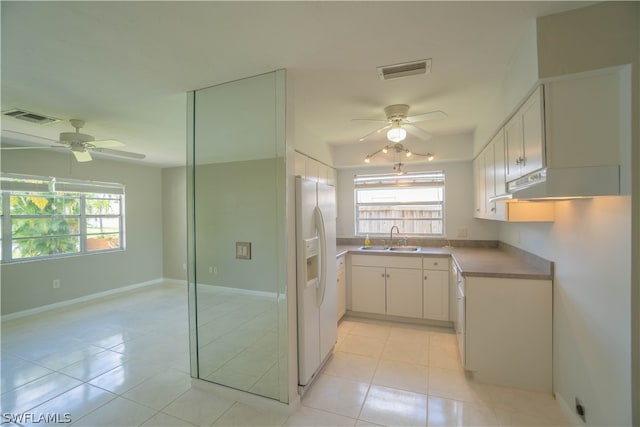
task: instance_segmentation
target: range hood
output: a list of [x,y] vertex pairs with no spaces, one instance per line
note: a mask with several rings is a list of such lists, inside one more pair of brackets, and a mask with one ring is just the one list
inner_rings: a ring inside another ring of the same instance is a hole
[[611,166],[598,166],[542,169],[524,176],[507,184],[507,191],[511,199],[526,200],[555,200],[614,195],[620,194],[620,166],[615,165]]

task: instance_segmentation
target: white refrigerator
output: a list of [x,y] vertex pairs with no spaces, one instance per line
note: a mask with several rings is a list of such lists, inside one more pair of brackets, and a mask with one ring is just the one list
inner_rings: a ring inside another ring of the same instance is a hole
[[337,338],[336,262],[336,222],[335,187],[296,176],[296,233],[297,255],[298,358],[299,384],[303,394],[331,354]]

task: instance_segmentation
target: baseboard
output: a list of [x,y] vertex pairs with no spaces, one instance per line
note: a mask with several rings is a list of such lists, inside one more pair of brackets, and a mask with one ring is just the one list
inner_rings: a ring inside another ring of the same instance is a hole
[[583,426],[585,425],[582,421],[573,410],[572,406],[568,405],[566,401],[562,397],[562,396],[556,393],[555,396],[556,401],[566,419],[570,422],[570,425],[575,426]]
[[187,286],[187,280],[178,279],[164,278],[162,279],[165,284],[174,285]]
[[197,288],[201,290],[206,289],[204,286],[209,287],[213,290],[227,293],[232,294],[247,295],[269,299],[276,300],[277,298],[277,293],[273,292],[261,291],[245,289],[241,288],[229,287],[217,285],[212,285],[201,283],[197,284],[201,287]]
[[163,284],[174,279],[166,280],[162,278],[152,280],[126,286],[113,289],[59,302],[17,312],[1,316],[0,319],[3,322],[22,318],[35,315],[54,310],[70,306],[100,299],[132,291],[146,287]]
[[426,319],[422,319],[405,317],[382,314],[370,313],[347,310],[343,318],[356,319],[354,318],[396,322],[399,323],[404,323],[444,328],[449,329],[454,329],[453,321],[445,321]]

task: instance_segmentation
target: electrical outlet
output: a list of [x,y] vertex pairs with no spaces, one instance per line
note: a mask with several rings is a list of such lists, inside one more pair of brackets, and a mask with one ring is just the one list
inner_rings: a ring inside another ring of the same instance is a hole
[[52,287],[55,289],[61,288],[60,287],[60,280],[58,279],[54,279],[52,283]]
[[182,269],[186,271],[186,263],[183,263],[182,265]]
[[209,267],[209,274],[212,274],[213,272],[213,267]]
[[581,401],[576,397],[575,400],[575,408],[576,412],[581,419],[582,421],[586,423],[586,413],[585,408]]
[[217,267],[213,267],[213,274],[216,275],[218,274],[218,270]]

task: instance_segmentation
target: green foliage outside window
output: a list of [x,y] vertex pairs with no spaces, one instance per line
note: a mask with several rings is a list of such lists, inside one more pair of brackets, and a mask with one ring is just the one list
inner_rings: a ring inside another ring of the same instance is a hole
[[33,259],[38,259],[111,250],[124,248],[124,188],[123,184],[28,175],[1,173],[0,178],[0,255],[3,263]]
[[13,239],[12,258],[24,258],[58,254],[74,253],[80,251],[79,240],[79,198],[48,197],[29,195],[11,195],[10,200],[10,210],[12,218],[12,233]]

